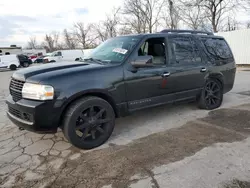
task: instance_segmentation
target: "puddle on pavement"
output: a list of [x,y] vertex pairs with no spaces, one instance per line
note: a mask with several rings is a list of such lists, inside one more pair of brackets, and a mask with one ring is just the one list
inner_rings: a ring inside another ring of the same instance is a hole
[[225,186],[224,184],[222,188],[250,188],[250,182],[242,181],[236,179],[232,181],[228,183],[226,183]]
[[[123,146],[114,145],[108,148],[97,150],[82,154],[81,157],[75,160],[66,160],[57,171],[45,168],[43,172],[43,180],[37,181],[28,181],[24,182],[22,178],[23,174],[20,174],[20,177],[17,176],[16,187],[28,187],[32,186],[37,187],[41,186],[43,182],[47,181],[49,178],[54,177],[53,182],[47,185],[54,188],[61,187],[68,187],[91,188],[95,187],[100,188],[106,185],[111,185],[116,188],[127,187],[131,184],[139,180],[138,178],[131,179],[132,176],[136,174],[141,174],[145,177],[151,177],[154,184],[152,173],[150,169],[154,167],[170,163],[184,159],[185,157],[193,155],[202,149],[218,142],[230,142],[241,141],[247,137],[235,131],[243,132],[243,128],[250,125],[249,119],[250,115],[250,111],[225,109],[220,109],[209,113],[209,116],[198,121],[192,121],[178,128],[172,129],[145,137],[137,140],[127,145]],[[201,121],[212,123],[217,126],[210,126]],[[223,126],[229,129],[222,129],[218,126]],[[237,123],[237,127],[233,125]]]
[[236,131],[246,134],[250,134],[250,111],[246,110],[238,109],[218,109],[220,110],[216,110],[209,112],[209,116],[201,119],[202,121],[221,127],[230,129]]
[[250,96],[250,91],[246,91],[242,92],[237,93],[239,94],[249,96]]

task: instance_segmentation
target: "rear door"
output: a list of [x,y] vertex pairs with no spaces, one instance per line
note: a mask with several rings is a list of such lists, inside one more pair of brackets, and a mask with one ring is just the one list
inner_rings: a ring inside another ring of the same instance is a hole
[[231,50],[225,39],[224,39],[220,37],[202,37],[201,40],[204,46],[204,49],[207,55],[208,59],[208,63],[210,66],[210,72],[214,74],[219,74],[223,76],[224,92],[227,92],[232,89],[234,82],[235,78],[236,68],[235,61]]
[[168,71],[171,75],[168,77],[169,83],[169,87],[173,88],[173,91],[176,95],[176,100],[180,100],[185,98],[189,98],[198,94],[203,86],[205,82],[206,72],[207,74],[207,68],[205,63],[202,57],[202,55],[199,49],[199,45],[195,38],[196,37],[186,35],[182,36],[183,35],[170,35],[168,38],[168,42],[170,58],[168,66]]

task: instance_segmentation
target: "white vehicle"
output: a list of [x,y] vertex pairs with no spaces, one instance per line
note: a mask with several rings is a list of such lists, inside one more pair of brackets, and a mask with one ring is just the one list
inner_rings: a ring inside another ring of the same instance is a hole
[[20,66],[20,63],[18,58],[17,55],[2,55],[4,56],[0,56],[0,68],[7,68],[12,70],[16,70],[16,68]]
[[94,49],[84,49],[83,52],[84,54],[83,58],[90,56],[90,55],[93,50]]
[[74,61],[79,60],[79,58],[83,56],[84,54],[82,50],[61,50],[57,51],[54,51],[51,55],[46,57],[43,59],[45,63],[54,62],[70,61]]
[[[82,58],[81,56],[79,60],[82,60],[89,57],[94,49],[84,49],[83,51],[83,55]],[[76,60],[77,62],[78,60],[78,59]]]

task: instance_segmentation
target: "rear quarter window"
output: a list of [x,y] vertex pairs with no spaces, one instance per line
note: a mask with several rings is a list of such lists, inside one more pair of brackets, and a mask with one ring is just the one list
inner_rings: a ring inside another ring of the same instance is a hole
[[210,38],[205,38],[207,39],[202,39],[202,41],[204,45],[209,56],[216,60],[229,59],[233,58],[232,52],[231,51],[228,45],[224,39]]

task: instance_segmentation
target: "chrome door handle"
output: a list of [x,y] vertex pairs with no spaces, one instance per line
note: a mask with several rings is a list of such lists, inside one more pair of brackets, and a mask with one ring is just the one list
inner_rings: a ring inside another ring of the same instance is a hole
[[203,68],[199,71],[202,72],[206,72],[208,70],[205,68]]
[[170,72],[165,72],[167,73],[163,73],[162,76],[162,77],[166,77],[170,76]]

